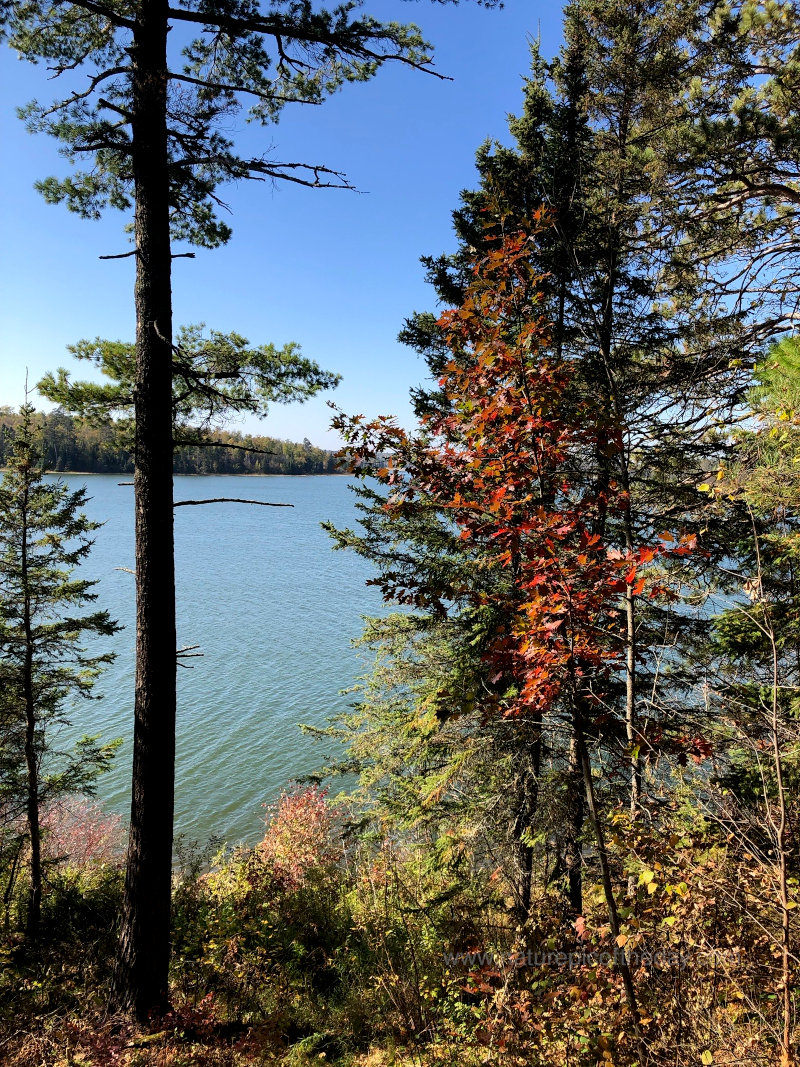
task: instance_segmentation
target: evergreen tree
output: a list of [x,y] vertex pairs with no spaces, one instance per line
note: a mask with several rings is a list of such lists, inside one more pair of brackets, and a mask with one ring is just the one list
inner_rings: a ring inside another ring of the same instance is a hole
[[16,851],[24,840],[29,852],[30,888],[27,915],[27,932],[35,939],[39,926],[43,887],[41,807],[63,793],[92,793],[96,776],[107,768],[117,743],[99,745],[97,737],[84,737],[70,754],[53,748],[54,727],[71,721],[65,704],[71,697],[91,697],[93,684],[102,667],[113,659],[113,653],[90,653],[82,646],[85,638],[113,635],[119,628],[105,611],[80,612],[95,599],[94,583],[74,576],[73,571],[91,549],[91,532],[98,527],[79,510],[86,504],[86,489],[70,492],[62,483],[43,479],[40,446],[33,424],[33,408],[26,404],[15,432],[12,456],[0,487],[0,757],[0,807],[4,819],[14,824],[22,817],[25,829],[12,844]]
[[[702,551],[689,557],[662,557],[675,595],[709,583],[714,562],[723,559],[731,547],[728,528],[707,512],[697,487],[730,445],[713,427],[734,415],[749,377],[753,326],[741,306],[724,306],[706,276],[703,244],[684,245],[675,237],[690,225],[675,155],[689,136],[692,112],[684,90],[687,80],[704,72],[709,59],[694,41],[705,21],[702,6],[689,0],[666,4],[611,0],[575,0],[565,8],[565,47],[558,59],[546,65],[535,48],[521,116],[510,123],[515,147],[485,145],[478,154],[481,188],[464,194],[454,220],[461,248],[454,256],[424,261],[440,299],[448,301],[463,293],[471,249],[483,248],[498,230],[511,230],[537,204],[545,205],[554,224],[533,249],[535,267],[547,275],[543,288],[544,315],[553,323],[552,344],[574,369],[573,400],[595,397],[619,433],[620,448],[587,450],[580,458],[581,477],[599,493],[618,486],[628,504],[614,515],[597,514],[597,532],[624,553],[656,531],[702,534]],[[654,737],[680,736],[687,703],[693,701],[693,666],[685,661],[706,626],[696,610],[631,593],[626,598],[626,668],[610,700],[625,707],[626,732],[608,742],[627,751],[630,763],[629,802],[634,813],[642,804],[645,761],[656,754]],[[401,337],[422,351],[437,378],[446,356],[432,315],[412,317]],[[421,390],[417,392],[417,410],[423,414],[442,402],[437,391]],[[581,888],[573,879],[572,901],[579,910]],[[572,821],[579,828],[582,816],[576,808]]]
[[[46,2],[2,0],[2,26],[12,46],[29,61],[47,60],[56,75],[86,73],[88,81],[52,105],[31,104],[26,113],[30,127],[56,136],[69,159],[89,158],[89,168],[63,180],[48,178],[39,185],[48,202],[62,202],[84,217],[97,217],[106,206],[132,211],[136,273],[135,479],[136,511],[137,655],[131,831],[115,996],[119,1005],[143,1018],[166,1003],[168,979],[176,700],[175,603],[172,477],[172,361],[174,356],[171,285],[173,238],[212,248],[228,240],[231,231],[215,214],[221,182],[281,178],[312,187],[348,184],[325,165],[243,157],[228,134],[232,117],[249,104],[249,117],[264,125],[275,122],[288,104],[319,104],[348,82],[368,81],[389,60],[430,71],[427,46],[417,28],[357,15],[357,0],[317,10],[309,0],[288,3],[228,0],[220,4],[193,2],[174,7],[166,0]],[[180,38],[179,55],[167,47]]]
[[[241,412],[265,418],[270,403],[302,402],[323,389],[336,387],[340,376],[323,371],[317,364],[301,355],[297,345],[291,343],[278,350],[272,344],[253,348],[247,339],[236,333],[224,334],[196,325],[179,329],[172,364],[173,447],[248,449],[234,442],[223,442],[217,435],[229,418]],[[78,342],[69,349],[77,359],[90,362],[111,382],[107,385],[86,381],[73,382],[66,368],[45,375],[36,387],[45,397],[92,426],[112,428],[120,443],[134,448],[134,391],[136,368],[135,344],[114,342],[98,339]]]

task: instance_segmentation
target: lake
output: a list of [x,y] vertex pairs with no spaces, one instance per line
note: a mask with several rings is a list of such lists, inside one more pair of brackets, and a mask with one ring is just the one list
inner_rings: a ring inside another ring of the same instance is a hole
[[[364,583],[371,573],[369,565],[351,552],[334,551],[320,523],[325,520],[352,526],[356,519],[353,495],[344,476],[175,477],[175,500],[230,496],[295,505],[273,509],[240,504],[219,504],[175,509],[178,646],[198,645],[203,658],[186,660],[192,669],[179,668],[175,831],[202,842],[214,834],[229,842],[258,840],[262,827],[262,803],[274,800],[288,782],[319,767],[325,748],[301,734],[297,723],[321,724],[353,699],[342,695],[368,664],[350,645],[362,630],[362,616],[385,612],[379,593]],[[99,780],[98,796],[107,808],[129,815],[134,683],[135,594],[133,573],[134,553],[133,487],[118,485],[118,475],[63,475],[71,489],[86,484],[91,498],[86,514],[104,523],[81,573],[97,581],[98,604],[126,628],[102,646],[116,649],[118,657],[97,684],[100,701],[80,701],[69,710],[73,725],[58,742],[86,733],[125,739],[112,771]]]

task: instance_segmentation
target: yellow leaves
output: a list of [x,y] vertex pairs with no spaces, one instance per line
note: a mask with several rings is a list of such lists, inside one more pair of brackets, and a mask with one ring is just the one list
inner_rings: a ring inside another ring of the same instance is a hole
[[707,1049],[702,1052],[701,1057],[701,1063],[704,1065],[709,1065],[713,1064],[714,1060],[713,1053]]
[[681,897],[684,897],[688,895],[688,885],[684,881],[677,884],[666,884],[664,888],[667,894],[675,894]]
[[618,947],[623,948],[627,943],[629,939],[626,934],[619,934],[616,939],[616,943]]

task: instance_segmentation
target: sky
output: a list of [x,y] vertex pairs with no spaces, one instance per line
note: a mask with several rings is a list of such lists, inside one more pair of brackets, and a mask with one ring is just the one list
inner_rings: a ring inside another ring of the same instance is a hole
[[[317,162],[345,172],[359,192],[305,189],[291,184],[244,183],[222,189],[234,233],[230,243],[218,250],[196,249],[196,258],[174,261],[174,324],[203,322],[217,330],[240,332],[254,344],[298,342],[307,356],[343,376],[337,391],[301,405],[273,406],[266,421],[240,420],[230,427],[336,448],[327,398],[350,414],[394,414],[407,426],[411,424],[408,390],[425,379],[422,358],[395,340],[411,312],[436,309],[418,257],[454,249],[451,216],[461,190],[476,186],[475,151],[486,138],[508,141],[507,116],[520,110],[531,39],[539,35],[544,56],[556,54],[561,42],[561,9],[528,0],[507,0],[504,10],[485,10],[466,0],[456,7],[425,1],[366,0],[365,11],[384,21],[416,22],[434,47],[436,69],[453,80],[446,82],[396,64],[385,66],[372,81],[348,86],[320,107],[286,109],[277,127],[241,126],[240,134],[257,153],[271,146],[274,159]],[[45,371],[64,365],[85,378],[89,365],[74,362],[65,346],[82,338],[134,339],[133,260],[100,261],[98,257],[128,250],[124,215],[111,210],[98,222],[82,220],[62,206],[46,205],[34,188],[36,179],[70,172],[49,136],[28,134],[15,109],[35,97],[45,101],[57,92],[44,67],[27,64],[4,47],[0,55],[0,143],[4,162],[0,166],[0,404],[21,404],[27,375],[32,386]]]

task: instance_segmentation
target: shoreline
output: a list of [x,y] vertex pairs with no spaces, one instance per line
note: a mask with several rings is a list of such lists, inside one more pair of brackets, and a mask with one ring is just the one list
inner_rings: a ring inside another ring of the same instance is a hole
[[[333,471],[333,472],[299,473],[271,472],[267,473],[261,472],[218,473],[214,472],[206,473],[174,473],[172,477],[196,477],[200,478],[209,477],[231,477],[256,478],[277,477],[298,478],[321,477],[348,477],[348,472]],[[132,477],[134,472],[85,471],[75,470],[64,470],[58,471],[46,468],[43,473],[49,475],[91,476]],[[0,467],[0,473],[7,473],[8,467]]]

